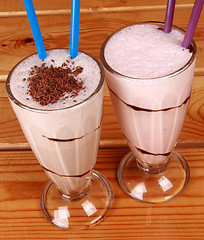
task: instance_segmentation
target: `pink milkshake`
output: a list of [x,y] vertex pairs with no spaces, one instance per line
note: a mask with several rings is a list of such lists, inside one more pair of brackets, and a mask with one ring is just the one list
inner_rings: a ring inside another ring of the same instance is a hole
[[[15,112],[22,129],[30,145],[40,164],[52,182],[54,182],[62,198],[71,202],[82,199],[86,203],[87,201],[85,196],[90,193],[90,185],[92,192],[94,189],[94,180],[101,182],[95,191],[101,191],[100,186],[108,188],[106,190],[111,192],[111,188],[102,175],[93,170],[96,162],[102,124],[103,108],[104,82],[104,72],[102,67],[96,59],[81,51],[75,59],[71,59],[68,49],[55,49],[47,51],[47,58],[42,61],[37,54],[32,55],[21,61],[11,72],[8,77],[7,84],[7,92],[12,106]],[[42,196],[41,203],[42,209],[45,215],[57,225],[59,225],[59,219],[54,216],[52,212],[48,214],[46,206],[50,207],[49,196],[51,190],[56,192],[55,188],[49,184],[44,191]],[[104,213],[94,216],[100,221],[107,211],[110,205],[110,201],[106,202],[102,196],[101,201],[100,209],[105,208]],[[90,219],[83,221],[86,227],[90,224]],[[78,204],[80,209],[83,205],[83,202]],[[65,204],[59,200],[60,206]],[[104,207],[104,202],[109,204]],[[66,218],[66,228],[68,223]],[[105,196],[107,199],[107,192]]]
[[179,28],[175,28],[169,33],[163,32],[163,24],[154,22],[137,24],[128,26],[115,32],[105,41],[101,50],[101,59],[106,71],[106,79],[109,89],[115,113],[124,136],[132,152],[136,158],[138,166],[146,172],[158,173],[165,170],[169,163],[169,158],[180,134],[187,110],[190,97],[195,65],[195,54],[196,48],[194,42],[190,49],[186,49],[181,46],[184,35],[183,31]]
[[[9,94],[12,106],[18,118],[19,122],[28,141],[40,164],[48,175],[56,184],[60,190],[65,194],[71,193],[83,188],[88,182],[80,180],[90,177],[96,161],[102,123],[103,95],[103,82],[101,79],[101,70],[95,61],[90,57],[82,52],[76,60],[66,58],[69,54],[68,50],[62,49],[48,51],[48,56],[43,62],[39,59],[37,54],[27,58],[18,64],[16,68],[12,71],[9,77]],[[44,62],[46,66],[61,67],[64,63],[64,68],[70,68],[73,72],[79,66],[83,68],[83,71],[77,75],[78,80],[83,82],[83,89],[75,96],[71,96],[72,93],[66,93],[67,96],[63,96],[55,103],[42,104],[38,101],[33,100],[32,96],[28,92],[28,87],[29,81],[23,80],[30,77],[31,68],[35,66],[40,67]]]

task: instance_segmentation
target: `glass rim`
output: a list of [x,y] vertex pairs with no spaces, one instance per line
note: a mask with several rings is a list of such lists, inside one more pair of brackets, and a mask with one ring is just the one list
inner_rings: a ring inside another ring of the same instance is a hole
[[[37,54],[38,53],[34,53],[24,58],[20,61],[12,68],[7,77],[6,82],[6,91],[9,98],[12,102],[20,107],[31,111],[38,112],[49,112],[58,111],[75,108],[76,107],[83,104],[98,93],[102,87],[104,83],[105,79],[105,72],[103,67],[99,60],[90,54],[80,50],[79,53],[81,53],[85,54],[93,59],[97,64],[100,70],[100,79],[98,84],[95,90],[87,97],[82,101],[75,103],[74,104],[70,106],[57,108],[53,109],[43,109],[43,105],[42,108],[40,108],[32,107],[21,102],[14,96],[10,88],[10,82],[12,75],[12,74],[16,67],[28,58],[32,56]],[[69,52],[69,48],[51,48],[53,49],[48,49],[47,52],[54,50],[68,50]]]
[[[148,24],[159,25],[163,25],[164,27],[164,22],[156,21],[146,21],[142,22],[137,22],[120,28],[115,31],[108,36],[103,43],[100,50],[100,59],[103,65],[107,70],[113,74],[117,75],[121,77],[126,78],[126,80],[136,80],[149,81],[159,79],[169,78],[174,76],[177,75],[185,70],[193,63],[195,58],[196,58],[197,50],[196,44],[194,40],[192,40],[192,43],[194,51],[193,50],[192,55],[188,62],[180,68],[175,71],[172,72],[161,76],[155,77],[147,77],[145,78],[129,76],[121,73],[117,71],[110,66],[106,60],[104,52],[105,52],[105,48],[110,39],[116,34],[122,30],[129,27],[136,25]],[[180,31],[181,32],[185,33],[185,30],[175,25],[172,25],[172,27]]]

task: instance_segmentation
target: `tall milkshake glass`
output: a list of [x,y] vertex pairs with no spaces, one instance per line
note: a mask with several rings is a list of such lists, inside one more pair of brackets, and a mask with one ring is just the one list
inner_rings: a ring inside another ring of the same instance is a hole
[[[171,33],[163,33],[164,24],[159,22],[146,22],[144,23],[134,24],[118,30],[109,36],[102,45],[101,52],[101,60],[105,68],[106,79],[114,109],[116,115],[123,134],[131,150],[121,161],[118,170],[118,177],[119,183],[124,191],[133,198],[146,202],[153,203],[159,203],[167,201],[176,197],[182,193],[187,186],[190,176],[189,168],[187,163],[183,157],[177,152],[174,149],[181,131],[187,110],[190,98],[196,57],[196,46],[194,40],[188,50],[181,47],[184,31],[178,27],[174,26]],[[163,40],[167,46],[164,54],[159,52],[163,50]],[[130,45],[129,38],[132,38],[132,45]],[[142,50],[142,46],[147,44]],[[178,58],[182,58],[180,63]],[[153,52],[147,53],[153,49]],[[139,58],[134,59],[135,56]]]
[[[6,89],[10,102],[25,135],[30,145],[40,164],[50,179],[42,192],[41,201],[41,207],[44,214],[52,223],[59,227],[71,230],[78,230],[91,227],[100,222],[106,215],[110,207],[112,199],[112,190],[110,185],[102,174],[94,170],[99,145],[102,122],[103,106],[104,80],[104,71],[100,63],[93,57],[86,53],[82,52],[73,60],[69,57],[69,49],[53,49],[46,52],[48,55],[44,61],[40,60],[36,54],[29,56],[16,65],[10,73],[6,83]],[[47,90],[42,86],[43,90],[37,95],[33,85],[27,85],[30,83],[38,85],[51,85],[58,84],[54,89],[48,86]],[[66,87],[71,88],[69,94],[62,95],[60,99],[55,101],[51,99],[57,94],[61,94]],[[45,91],[49,92],[39,104],[39,98],[41,98]],[[40,80],[39,72],[42,72],[44,77]],[[54,84],[52,81],[56,76],[57,71],[57,79]],[[49,97],[52,103],[46,104]],[[48,78],[48,83],[45,83],[45,78]],[[67,82],[63,83],[67,78],[69,75]],[[50,93],[56,91],[55,95]],[[31,77],[32,81],[28,82]]]

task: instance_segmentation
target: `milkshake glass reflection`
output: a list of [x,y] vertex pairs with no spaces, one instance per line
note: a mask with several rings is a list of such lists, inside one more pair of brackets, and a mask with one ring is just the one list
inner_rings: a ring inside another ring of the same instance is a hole
[[181,194],[186,187],[190,177],[188,164],[180,154],[173,150],[179,137],[188,107],[191,91],[194,72],[196,51],[196,46],[194,40],[188,50],[181,47],[184,35],[184,31],[178,27],[173,27],[171,33],[163,33],[164,24],[159,22],[146,22],[144,23],[134,24],[120,29],[109,36],[105,41],[101,49],[101,60],[106,70],[106,79],[114,109],[122,132],[131,150],[121,161],[118,170],[118,179],[121,186],[127,194],[134,198],[145,202],[156,203],[164,202],[173,198]]
[[104,70],[98,61],[91,56],[83,52],[79,52],[79,55],[74,59],[69,58],[69,49],[54,49],[47,51],[47,56],[45,60],[40,60],[37,54],[32,55],[26,58],[16,65],[8,76],[6,87],[9,99],[24,133],[33,151],[42,167],[51,181],[44,188],[41,198],[41,208],[46,217],[56,225],[63,228],[73,229],[75,230],[90,227],[100,222],[106,215],[110,207],[112,199],[112,190],[110,185],[102,174],[94,170],[99,145],[102,122],[104,85]]

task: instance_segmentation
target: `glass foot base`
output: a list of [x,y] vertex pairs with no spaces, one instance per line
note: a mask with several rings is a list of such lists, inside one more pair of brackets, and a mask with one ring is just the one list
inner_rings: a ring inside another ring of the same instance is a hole
[[82,198],[78,200],[72,201],[66,200],[62,198],[54,183],[50,181],[46,184],[43,190],[41,197],[41,208],[43,213],[52,223],[58,227],[65,229],[74,231],[81,230],[94,226],[103,220],[107,214],[110,208],[113,197],[113,194],[111,186],[102,174],[94,170],[92,176],[90,188],[88,193]]
[[120,185],[125,192],[127,194],[133,198],[144,202],[151,203],[160,203],[168,201],[180,195],[185,189],[189,181],[190,177],[190,173],[188,165],[184,158],[176,151],[172,151],[170,158],[169,164],[165,171],[157,174],[151,174],[140,169],[138,166],[135,156],[130,152],[123,157],[118,168],[118,180]]

